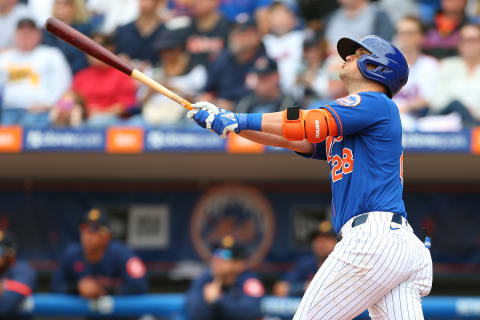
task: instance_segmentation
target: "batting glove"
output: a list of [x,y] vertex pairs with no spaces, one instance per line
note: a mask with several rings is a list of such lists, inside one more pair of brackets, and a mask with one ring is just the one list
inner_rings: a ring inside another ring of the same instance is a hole
[[211,125],[214,119],[214,116],[225,110],[217,107],[213,104],[208,102],[199,102],[192,105],[193,109],[187,113],[187,118],[193,119],[197,124],[203,128],[211,129]]

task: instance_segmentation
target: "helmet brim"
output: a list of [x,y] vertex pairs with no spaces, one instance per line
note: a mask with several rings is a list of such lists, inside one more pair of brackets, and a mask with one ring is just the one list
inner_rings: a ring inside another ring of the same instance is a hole
[[352,39],[348,38],[341,38],[337,43],[337,51],[343,60],[346,61],[346,58],[350,55],[351,55],[355,54],[357,49],[362,48],[369,49],[365,47],[365,46],[358,42]]

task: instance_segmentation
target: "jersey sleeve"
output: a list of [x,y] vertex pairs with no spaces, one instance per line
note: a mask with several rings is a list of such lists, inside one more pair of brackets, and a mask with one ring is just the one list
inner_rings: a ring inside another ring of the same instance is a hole
[[209,278],[207,273],[192,281],[192,282],[186,296],[186,308],[188,315],[189,319],[196,320],[205,320],[214,319],[214,315],[217,309],[217,305],[215,303],[209,304],[205,301],[204,296],[204,289],[205,285],[209,282]]
[[366,94],[354,94],[341,98],[321,107],[329,111],[333,116],[336,122],[338,129],[338,136],[347,136],[356,134],[370,128],[375,128],[375,125],[387,121],[389,117],[388,106],[386,98],[387,97],[380,93],[370,93]]
[[148,292],[148,284],[146,274],[146,267],[142,260],[133,253],[129,248],[123,247],[122,250],[122,262],[123,266],[122,275],[122,284],[119,289],[119,294],[140,294]]
[[2,281],[2,285],[3,289],[0,295],[0,315],[9,315],[15,313],[19,306],[25,298],[29,297],[33,292],[35,288],[36,276],[35,271],[26,263],[22,262],[14,265],[13,269],[9,277]]
[[258,277],[252,275],[252,276],[245,277],[241,285],[241,292],[237,295],[227,295],[225,294],[216,302],[223,311],[224,315],[228,315],[232,319],[242,320],[255,319],[260,319],[261,317],[260,304],[261,300],[264,295],[264,288],[263,284]]

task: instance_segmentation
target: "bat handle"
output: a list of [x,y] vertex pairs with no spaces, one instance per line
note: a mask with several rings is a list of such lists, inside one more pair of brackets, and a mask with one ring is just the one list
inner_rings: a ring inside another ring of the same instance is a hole
[[188,110],[192,110],[192,104],[188,101],[179,96],[173,92],[152,79],[140,71],[136,69],[134,69],[131,74],[131,78],[136,80],[157,92],[158,92],[176,102],[181,105]]

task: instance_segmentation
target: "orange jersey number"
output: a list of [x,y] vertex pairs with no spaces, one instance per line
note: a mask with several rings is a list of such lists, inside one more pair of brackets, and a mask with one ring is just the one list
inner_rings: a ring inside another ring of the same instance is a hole
[[340,181],[343,177],[343,174],[349,174],[353,172],[354,161],[353,154],[352,150],[348,148],[343,148],[342,153],[342,157],[335,155],[331,158],[332,164],[332,172],[331,170],[332,178],[332,182]]

